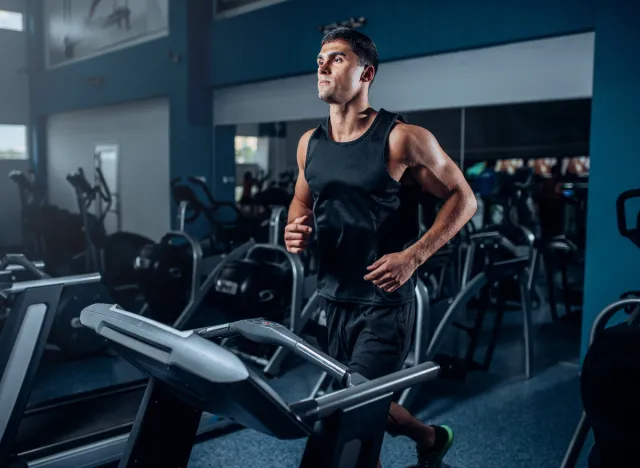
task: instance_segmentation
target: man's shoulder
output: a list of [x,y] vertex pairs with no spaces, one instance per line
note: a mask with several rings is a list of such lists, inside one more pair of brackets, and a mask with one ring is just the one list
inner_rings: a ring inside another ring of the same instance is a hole
[[309,144],[310,139],[317,129],[318,127],[308,130],[303,133],[299,140],[297,153],[297,157],[299,164],[303,167],[306,160],[307,155],[307,151]]
[[389,138],[389,144],[391,151],[396,150],[402,153],[408,147],[417,144],[425,144],[433,135],[426,128],[419,126],[397,121],[390,133]]
[[314,133],[315,133],[318,128],[319,127],[316,127],[309,129],[302,134],[300,138],[299,143],[306,146]]

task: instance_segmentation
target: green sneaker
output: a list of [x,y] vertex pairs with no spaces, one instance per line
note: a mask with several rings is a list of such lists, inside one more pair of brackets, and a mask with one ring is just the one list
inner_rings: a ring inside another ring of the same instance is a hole
[[452,429],[447,426],[434,426],[435,432],[436,433],[434,445],[426,449],[418,449],[418,462],[415,468],[441,468],[443,459],[453,444],[454,436]]

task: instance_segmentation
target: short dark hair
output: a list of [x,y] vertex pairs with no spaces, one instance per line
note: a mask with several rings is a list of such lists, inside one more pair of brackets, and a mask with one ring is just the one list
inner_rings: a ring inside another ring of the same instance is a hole
[[377,74],[379,62],[379,58],[377,48],[375,44],[369,37],[362,33],[351,28],[345,27],[338,27],[326,33],[321,42],[322,46],[329,43],[341,40],[347,43],[359,59],[359,65],[366,67],[369,66],[374,66],[374,79]]

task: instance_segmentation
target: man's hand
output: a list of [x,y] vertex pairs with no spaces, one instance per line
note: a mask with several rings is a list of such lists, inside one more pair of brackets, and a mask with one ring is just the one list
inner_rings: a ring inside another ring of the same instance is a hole
[[371,281],[377,286],[386,292],[391,293],[400,287],[409,280],[417,268],[414,256],[410,251],[405,250],[401,252],[388,254],[383,256],[371,265],[366,268],[371,272],[364,276],[364,280]]
[[308,243],[308,239],[312,232],[312,228],[304,224],[310,216],[306,215],[296,219],[285,227],[285,232],[284,236],[285,240],[285,246],[290,253],[299,254],[304,251]]

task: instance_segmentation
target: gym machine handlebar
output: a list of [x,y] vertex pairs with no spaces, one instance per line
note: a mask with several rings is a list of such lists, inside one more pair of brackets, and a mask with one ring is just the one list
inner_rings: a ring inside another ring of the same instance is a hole
[[[229,221],[225,222],[215,219],[213,214],[219,209],[224,208],[230,208],[236,217],[243,216],[235,203],[226,201],[219,201],[215,200],[209,188],[202,179],[195,177],[190,177],[182,178],[178,177],[171,180],[171,191],[173,199],[179,207],[179,218],[180,230],[184,230],[185,223],[193,223],[202,213],[211,225],[220,225],[231,224],[235,221]],[[192,188],[196,185],[204,195],[206,202],[204,204]]]
[[253,342],[284,347],[306,360],[316,365],[345,387],[351,386],[351,374],[348,368],[332,358],[310,346],[301,338],[282,325],[262,318],[250,319],[194,330],[194,333],[207,339],[224,338],[240,335]]
[[337,410],[348,406],[353,407],[359,404],[438,377],[440,365],[430,361],[370,381],[352,372],[345,366],[307,344],[298,336],[280,324],[262,319],[251,319],[182,332],[144,317],[136,315],[110,304],[94,304],[81,311],[80,320],[83,325],[95,330],[99,334],[115,341],[124,346],[130,346],[134,344],[133,340],[157,340],[148,342],[158,349],[173,349],[183,339],[190,339],[195,336],[209,340],[231,336],[240,335],[253,342],[285,346],[325,372],[330,373],[338,380],[345,383],[346,388],[319,398],[309,398],[290,405],[291,410],[308,422],[323,418]]
[[96,283],[101,281],[101,275],[98,273],[92,273],[90,274],[77,275],[58,278],[47,278],[36,280],[17,283],[13,284],[9,287],[0,292],[3,295],[12,295],[17,294],[31,288],[38,288],[61,285],[70,286],[84,284]]
[[290,405],[291,409],[307,423],[319,420],[346,406],[352,407],[365,402],[373,400],[387,394],[391,394],[436,378],[440,371],[440,365],[430,361],[415,366],[407,368],[377,379],[363,382],[340,391],[330,393],[315,399],[304,400]]
[[20,188],[32,193],[35,193],[35,189],[34,185],[22,171],[13,170],[9,174],[9,178],[14,182],[20,186]]
[[110,209],[112,204],[112,196],[103,174],[100,168],[95,169],[99,182],[96,186],[92,186],[87,179],[83,169],[79,167],[76,172],[71,173],[67,175],[66,179],[72,186],[76,192],[77,196],[82,198],[84,201],[84,206],[88,208],[95,199],[97,195],[105,202],[106,206],[102,208],[101,220],[103,220]]
[[50,276],[43,272],[45,266],[44,262],[40,261],[34,262],[29,261],[23,254],[6,254],[0,261],[0,271],[5,270],[18,270],[23,269],[38,279],[48,278]]
[[[636,246],[640,247],[640,226],[636,225],[636,227],[630,229],[627,227],[626,204],[629,199],[640,198],[640,189],[635,189],[633,190],[625,191],[620,195],[616,201],[616,206],[618,230],[622,236],[627,238],[633,242]],[[640,221],[640,216],[638,216],[638,221]]]

